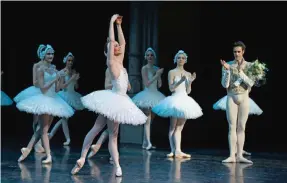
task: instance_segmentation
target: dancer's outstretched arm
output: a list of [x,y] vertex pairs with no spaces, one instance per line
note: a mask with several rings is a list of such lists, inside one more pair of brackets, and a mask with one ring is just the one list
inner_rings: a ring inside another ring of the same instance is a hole
[[122,21],[122,16],[118,16],[118,18],[116,20],[118,35],[119,43],[121,47],[122,58],[123,56],[124,58],[125,48],[126,42],[124,36],[121,25]]

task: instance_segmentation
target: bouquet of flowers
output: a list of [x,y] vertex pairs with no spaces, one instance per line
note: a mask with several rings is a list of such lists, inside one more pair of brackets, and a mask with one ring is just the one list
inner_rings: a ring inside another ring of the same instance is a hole
[[258,87],[266,83],[266,74],[268,70],[265,63],[261,63],[257,58],[255,61],[251,63],[249,67],[246,68],[245,73],[250,79],[254,81],[255,84],[254,85]]

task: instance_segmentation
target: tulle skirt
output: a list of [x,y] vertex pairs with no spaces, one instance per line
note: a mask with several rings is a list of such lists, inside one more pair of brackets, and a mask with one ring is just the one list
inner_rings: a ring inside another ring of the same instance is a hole
[[89,94],[81,98],[83,105],[88,109],[97,113],[101,114],[105,116],[109,119],[118,123],[124,124],[139,125],[143,124],[146,122],[147,118],[143,112],[134,104],[128,95],[122,95],[112,91],[113,90],[99,90],[101,91],[96,91]]
[[1,92],[1,106],[8,106],[13,104],[13,102],[11,98],[5,93],[2,91]]
[[21,102],[18,102],[16,106],[20,111],[24,111],[28,113],[31,113],[35,115],[48,114],[54,116],[60,117],[60,118],[64,117],[67,118],[71,117],[74,113],[74,112],[73,108],[66,103],[60,96],[56,94],[52,96],[48,96],[43,94],[39,94],[20,101]]
[[146,89],[140,92],[132,98],[133,102],[140,108],[152,108],[156,105],[162,100],[166,97],[163,94],[157,90],[151,90],[147,88]]
[[40,94],[42,94],[41,90],[38,88],[34,86],[30,86],[32,87],[29,87],[25,89],[18,94],[16,94],[18,95],[14,97],[14,101],[17,103],[20,102],[20,101],[30,97],[33,96]]
[[152,108],[152,111],[158,115],[162,117],[170,117],[179,118],[190,119],[194,119],[198,118],[203,115],[202,110],[198,103],[192,98],[185,93],[176,93],[171,96],[166,97],[166,98],[159,103],[159,104]]
[[81,99],[82,95],[75,91],[70,91],[64,92],[66,91],[61,91],[57,93],[59,94],[59,96],[64,100],[71,106],[75,109],[78,110],[83,110],[84,108],[83,103],[82,105]]

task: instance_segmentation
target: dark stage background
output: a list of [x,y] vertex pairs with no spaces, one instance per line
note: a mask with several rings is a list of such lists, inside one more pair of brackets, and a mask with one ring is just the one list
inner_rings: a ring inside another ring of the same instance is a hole
[[[158,49],[159,66],[166,68],[163,77],[163,86],[160,90],[166,95],[170,95],[167,83],[167,72],[174,67],[173,58],[178,49],[183,49],[188,55],[188,62],[185,67],[188,71],[197,73],[197,78],[192,87],[191,96],[202,106],[204,115],[200,118],[195,120],[188,120],[183,131],[182,148],[209,148],[228,149],[227,139],[228,125],[223,111],[213,111],[212,105],[227,93],[220,84],[221,72],[220,59],[233,60],[232,49],[232,42],[242,40],[247,46],[245,59],[251,61],[257,58],[267,63],[269,70],[267,85],[258,88],[254,87],[249,95],[261,108],[265,112],[260,116],[250,116],[247,124],[245,149],[252,151],[280,152],[287,151],[286,145],[285,120],[276,120],[275,117],[285,117],[273,103],[279,96],[275,96],[278,90],[275,84],[274,74],[282,65],[277,62],[280,58],[282,53],[276,53],[276,47],[285,44],[276,37],[283,37],[278,28],[279,22],[284,19],[280,15],[285,6],[283,3],[250,2],[159,2]],[[55,57],[53,62],[59,69],[65,67],[61,59],[70,51],[76,56],[75,68],[81,74],[79,92],[84,95],[96,90],[104,89],[105,58],[103,52],[104,44],[108,35],[109,18],[115,13],[123,15],[123,28],[127,43],[129,43],[130,2],[16,2],[1,2],[2,6],[1,14],[2,18],[1,46],[2,55],[1,68],[4,72],[2,79],[2,90],[12,98],[18,93],[32,84],[32,65],[38,61],[36,52],[39,44],[51,44],[55,50]],[[2,145],[8,147],[21,147],[27,144],[32,134],[32,115],[18,111],[15,105],[8,107],[1,107]],[[97,115],[92,112],[85,110],[76,113],[70,120],[69,124],[71,136],[71,145],[80,147],[86,134],[93,125]],[[156,117],[152,127],[152,138],[153,144],[160,148],[168,148],[168,133],[169,119]],[[52,140],[50,144],[62,144],[65,140],[61,129]],[[125,65],[128,69],[128,53],[129,45],[127,45],[125,60]]]

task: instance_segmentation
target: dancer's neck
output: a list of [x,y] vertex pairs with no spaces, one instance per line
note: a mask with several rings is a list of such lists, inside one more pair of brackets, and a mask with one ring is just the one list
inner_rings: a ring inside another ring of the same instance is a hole
[[238,65],[240,65],[244,62],[244,58],[236,60],[235,60]]
[[148,63],[147,66],[147,68],[153,68],[154,64]]
[[184,71],[184,67],[182,66],[177,66],[176,69],[182,71]]
[[43,63],[44,66],[49,67],[50,67],[51,63],[47,61],[44,60]]

